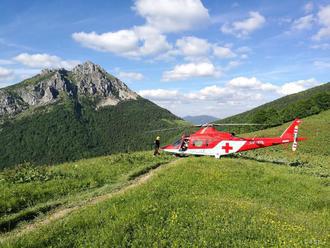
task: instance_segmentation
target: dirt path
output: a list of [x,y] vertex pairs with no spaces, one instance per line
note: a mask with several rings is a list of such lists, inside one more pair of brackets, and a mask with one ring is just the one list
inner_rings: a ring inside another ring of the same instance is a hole
[[173,165],[181,159],[177,159],[177,160],[170,162],[166,164],[163,164],[156,168],[151,170],[140,176],[130,181],[122,187],[110,193],[102,195],[87,199],[79,203],[75,206],[68,207],[68,206],[56,209],[43,218],[22,226],[21,228],[18,228],[0,237],[0,244],[10,238],[17,237],[42,227],[50,224],[55,221],[63,218],[67,216],[71,213],[86,207],[91,206],[104,201],[110,199],[115,196],[120,195],[124,193],[133,188],[135,188],[145,183],[157,173],[165,167]]

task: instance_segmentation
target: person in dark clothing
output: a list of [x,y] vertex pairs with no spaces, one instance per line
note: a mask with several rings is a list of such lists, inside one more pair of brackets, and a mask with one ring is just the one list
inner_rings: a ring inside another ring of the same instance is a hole
[[161,137],[157,136],[155,141],[154,144],[154,156],[159,155],[160,155],[159,151],[160,145],[160,138]]

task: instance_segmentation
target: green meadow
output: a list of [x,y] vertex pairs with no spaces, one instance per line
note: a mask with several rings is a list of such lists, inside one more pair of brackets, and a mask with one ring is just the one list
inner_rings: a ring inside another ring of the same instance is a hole
[[239,159],[223,159],[219,161],[212,158],[193,158],[183,159],[164,168],[147,183],[109,200],[80,210],[65,218],[31,233],[24,234],[20,237],[14,238],[3,245],[9,247],[139,247],[194,246],[198,247],[249,246],[288,246],[295,247],[325,246],[330,241],[329,230],[330,223],[329,200],[330,193],[329,180],[296,173],[295,168]]
[[[292,144],[283,145],[270,147],[265,149],[254,150],[242,153],[242,156],[258,160],[264,160],[274,162],[281,162],[293,166],[299,167],[298,172],[310,173],[320,177],[330,177],[330,146],[329,148],[330,140],[330,109],[319,114],[307,117],[303,119],[303,122],[300,126],[298,136],[307,138],[305,141],[299,142],[297,152],[292,152],[291,148]],[[289,124],[289,123],[277,127],[268,129],[267,129],[243,135],[249,137],[257,136],[256,137],[280,136]]]
[[173,159],[171,156],[166,156],[154,158],[151,152],[137,152],[135,153],[114,155],[81,160],[71,163],[66,163],[55,166],[34,166],[30,164],[24,164],[14,168],[6,169],[0,172],[0,186],[1,190],[0,201],[0,233],[9,231],[15,228],[20,222],[36,218],[39,214],[48,212],[53,209],[65,205],[77,205],[78,202],[113,191],[127,184],[137,176],[144,173],[149,170]]
[[[1,246],[6,247],[328,247],[330,240],[330,211],[329,146],[330,135],[329,128],[330,110],[305,118],[298,135],[309,138],[300,144],[297,152],[293,153],[290,146],[284,145],[243,153],[234,157],[224,157],[218,160],[211,157],[193,157],[177,159],[166,155],[156,158],[149,152],[122,154],[85,160],[48,167],[44,170],[29,166],[1,171],[1,186],[5,188],[6,193],[1,195],[2,221],[8,224],[10,219],[32,208],[38,213],[37,207],[57,202],[53,210],[45,211],[34,219],[19,223],[13,230],[3,230],[0,238]],[[146,181],[96,204],[84,205],[84,200],[118,190],[134,183],[134,179],[156,169]],[[31,222],[47,219],[52,211],[70,206],[80,206],[67,215],[27,232],[25,227]],[[279,136],[289,124],[249,134],[245,136]],[[32,180],[24,176],[20,179],[14,171],[40,170]],[[22,192],[30,192],[26,197]],[[31,203],[26,199],[35,199]]]

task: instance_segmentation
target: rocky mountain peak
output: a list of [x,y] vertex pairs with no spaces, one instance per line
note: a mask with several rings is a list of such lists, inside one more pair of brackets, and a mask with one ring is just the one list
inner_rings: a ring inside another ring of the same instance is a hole
[[72,69],[72,72],[78,74],[91,74],[95,73],[100,72],[106,73],[105,70],[98,65],[90,61],[87,61],[83,63],[76,66]]
[[92,98],[96,102],[97,108],[110,105],[116,105],[121,101],[137,99],[138,94],[128,88],[126,84],[119,79],[109,74],[100,66],[89,61],[86,62],[78,65],[70,71],[63,69],[45,69],[39,74],[16,85],[5,88],[0,90],[0,116],[16,114],[25,110],[32,106],[46,105],[60,100],[63,93],[78,100],[82,96]]
[[56,70],[57,69],[53,69],[45,68],[46,69],[42,69],[40,74],[43,75],[44,75],[55,72]]

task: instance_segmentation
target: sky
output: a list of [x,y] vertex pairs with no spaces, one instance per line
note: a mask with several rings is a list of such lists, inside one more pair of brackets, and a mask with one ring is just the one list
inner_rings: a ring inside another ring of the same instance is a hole
[[114,0],[72,1],[60,0],[47,1],[39,0],[20,1],[16,0],[0,0],[0,88],[19,82],[38,73],[44,68],[62,68],[71,69],[78,64],[87,61],[92,61],[122,80],[134,91],[179,116],[207,114],[221,118],[239,113],[283,96],[301,91],[329,81],[330,61],[330,0],[313,1],[293,0],[288,1],[248,0],[237,1],[211,0]]

